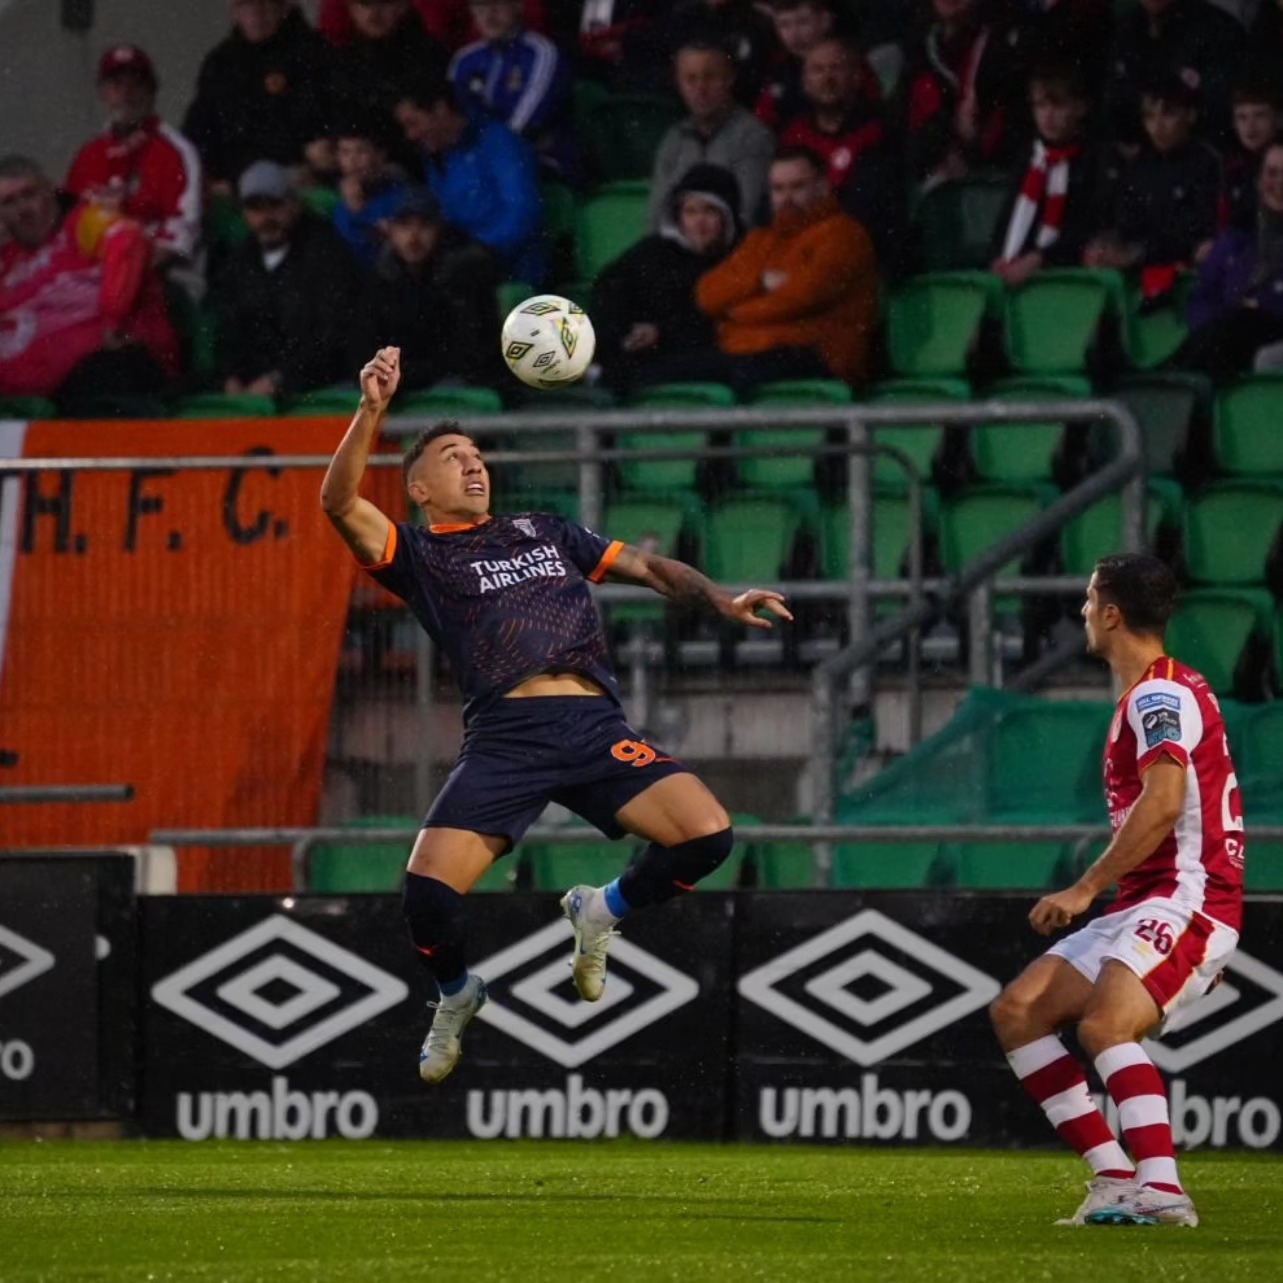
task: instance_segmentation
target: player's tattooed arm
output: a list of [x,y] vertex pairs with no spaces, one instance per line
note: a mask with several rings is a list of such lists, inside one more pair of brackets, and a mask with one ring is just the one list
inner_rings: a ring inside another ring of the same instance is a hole
[[715,584],[699,571],[688,564],[626,545],[610,566],[609,578],[645,585],[670,600],[710,610],[725,617],[752,627],[769,629],[774,626],[771,620],[756,613],[761,610],[778,619],[792,620],[783,595],[773,590],[752,589],[735,596]]
[[360,371],[361,396],[357,411],[327,470],[320,496],[323,510],[358,560],[365,565],[374,565],[382,560],[387,546],[391,524],[383,512],[359,494],[359,487],[380,425],[400,380],[399,348],[384,348]]

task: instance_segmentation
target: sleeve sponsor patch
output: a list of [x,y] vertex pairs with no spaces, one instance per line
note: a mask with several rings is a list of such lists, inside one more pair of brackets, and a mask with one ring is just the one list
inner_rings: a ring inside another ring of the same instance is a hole
[[1165,709],[1170,710],[1178,715],[1181,709],[1181,701],[1178,695],[1163,691],[1156,691],[1140,695],[1135,702],[1136,709],[1143,714],[1154,709]]
[[[1179,743],[1182,737],[1180,716],[1178,711],[1165,703],[1161,706],[1152,706],[1142,714],[1142,726],[1147,749],[1152,749],[1167,741]],[[1172,698],[1162,695],[1145,697],[1152,701],[1166,701]],[[1137,702],[1138,710],[1141,706],[1141,701]]]

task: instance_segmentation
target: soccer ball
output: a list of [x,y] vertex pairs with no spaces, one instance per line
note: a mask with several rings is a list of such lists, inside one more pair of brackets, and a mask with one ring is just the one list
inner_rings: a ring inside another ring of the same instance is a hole
[[582,308],[566,298],[551,294],[540,294],[524,300],[510,312],[503,325],[501,342],[504,359],[512,373],[527,385],[538,388],[553,388],[574,382],[583,376],[592,361],[595,348],[595,334],[590,320]]

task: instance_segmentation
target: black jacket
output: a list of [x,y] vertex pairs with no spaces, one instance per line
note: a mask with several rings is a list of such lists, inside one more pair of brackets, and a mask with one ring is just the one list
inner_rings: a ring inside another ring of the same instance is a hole
[[288,166],[301,160],[305,144],[326,135],[325,96],[332,53],[326,43],[294,8],[273,38],[256,45],[247,41],[235,30],[205,57],[199,73],[196,96],[188,110],[182,129],[201,155],[207,179],[233,182],[254,160],[269,159]]
[[1215,152],[1204,143],[1192,141],[1176,151],[1162,155],[1149,150],[1142,151],[1122,176],[1114,225],[1122,241],[1143,245],[1142,265],[1188,263],[1199,244],[1216,236],[1221,182],[1221,165]]
[[346,246],[329,224],[305,213],[296,225],[286,259],[272,272],[265,267],[260,247],[253,237],[237,248],[228,261],[215,303],[221,322],[220,348],[225,375],[249,381],[274,370],[282,374],[282,392],[293,393],[319,388],[353,376],[359,366],[349,365],[346,342],[357,285],[356,272]]
[[446,228],[423,274],[412,273],[387,245],[365,281],[350,332],[348,366],[357,370],[378,348],[392,344],[401,348],[402,389],[409,391],[425,389],[445,378],[460,378],[475,384],[502,387],[496,287],[503,275],[493,253],[458,231]]

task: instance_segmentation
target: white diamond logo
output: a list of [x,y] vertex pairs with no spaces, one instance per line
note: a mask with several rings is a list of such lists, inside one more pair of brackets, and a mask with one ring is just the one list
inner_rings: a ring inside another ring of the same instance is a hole
[[1198,1001],[1174,1016],[1164,1031],[1164,1036],[1185,1030],[1196,1030],[1214,1016],[1232,1012],[1243,1000],[1243,991],[1229,982],[1229,976],[1237,975],[1266,991],[1271,996],[1265,1001],[1176,1046],[1149,1039],[1143,1045],[1157,1066],[1169,1075],[1180,1073],[1262,1030],[1283,1018],[1283,974],[1248,954],[1236,952],[1226,967],[1227,979]]
[[[278,913],[225,942],[152,986],[152,1000],[272,1069],[282,1069],[403,1001],[409,992],[405,982],[289,918]],[[285,1036],[277,1043],[210,1005],[209,1000],[194,996],[191,990],[231,969],[235,963],[274,945],[280,946],[242,971],[231,973],[213,992],[223,1006],[259,1025]],[[296,1028],[309,1017],[331,1006],[342,992],[331,976],[335,975],[366,991],[313,1023]],[[273,986],[281,986],[290,992],[279,1000],[272,996]],[[303,963],[309,958],[321,966],[316,971]]]
[[[999,982],[876,910],[864,910],[769,961],[739,980],[740,995],[860,1066],[870,1067],[926,1038],[988,1004],[1000,992]],[[780,990],[781,982],[851,944],[867,939],[871,945],[809,980],[803,988],[814,1000],[860,1029],[869,1030],[926,999],[936,987],[875,947],[879,941],[941,976],[955,992],[950,997],[880,1034],[866,1038],[837,1024],[823,1011],[808,1007]],[[870,976],[884,987],[871,999],[850,993],[849,985]]]
[[[490,984],[557,949],[561,956],[515,981],[508,995],[537,1010],[569,1035],[613,1007],[620,1009],[613,1020],[575,1040],[544,1027],[492,997],[477,1016],[568,1070],[576,1068],[696,999],[700,990],[697,981],[636,945],[619,938],[612,943],[610,976],[601,1000],[594,1004],[568,1001],[554,990],[569,979],[569,956],[574,936],[568,922],[560,919],[476,964],[474,970]],[[658,992],[630,1004],[639,987],[619,973],[624,969],[660,988]]]
[[49,951],[6,927],[0,926],[0,947],[17,956],[19,960],[18,964],[0,971],[0,996],[10,993],[51,969],[55,964],[55,956]]

